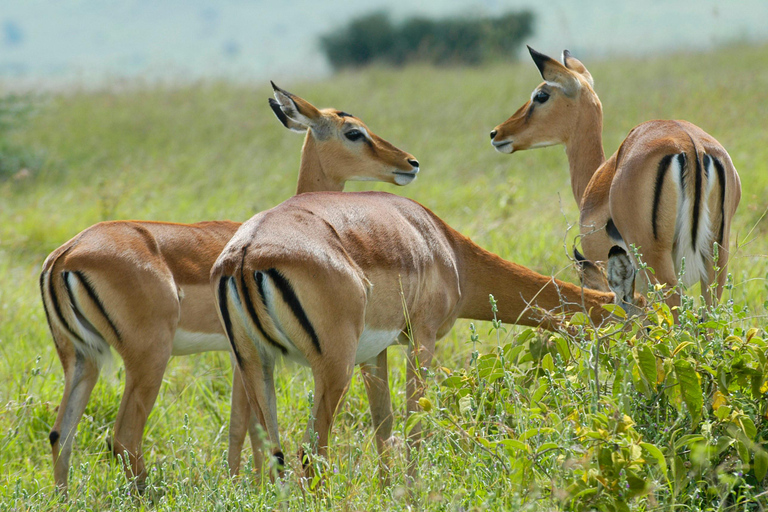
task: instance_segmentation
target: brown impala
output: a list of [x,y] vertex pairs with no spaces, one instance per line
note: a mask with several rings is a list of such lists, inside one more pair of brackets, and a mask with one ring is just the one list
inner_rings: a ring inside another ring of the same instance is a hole
[[[74,433],[99,374],[100,368],[112,348],[122,356],[126,371],[125,391],[116,419],[113,449],[119,455],[127,452],[126,471],[142,490],[146,474],[141,445],[144,427],[157,396],[170,356],[230,349],[223,332],[209,284],[210,267],[241,224],[224,220],[193,224],[135,221],[114,221],[95,224],[56,250],[45,261],[39,283],[48,321],[65,374],[65,388],[58,415],[50,436],[53,454],[55,483],[65,491]],[[306,134],[299,173],[297,193],[317,191],[342,191],[347,180],[375,180],[404,186],[414,180],[420,168],[415,158],[372,133],[360,119],[335,109],[318,110],[312,104],[273,85],[275,98],[269,102],[278,119],[289,129]],[[233,474],[238,470],[245,433],[249,430],[257,459],[261,451],[256,447],[256,417],[251,414],[238,371],[235,367],[228,460]]]
[[[606,260],[611,246],[618,245],[627,250],[631,244],[639,249],[643,261],[656,272],[647,274],[640,284],[649,282],[676,286],[684,258],[683,285],[688,286],[699,280],[707,305],[720,298],[727,273],[730,226],[741,196],[740,180],[728,153],[715,139],[696,126],[686,121],[654,120],[640,124],[631,131],[616,153],[606,161],[602,144],[602,107],[594,88],[592,76],[582,63],[565,51],[560,62],[529,48],[530,53],[544,80],[533,92],[530,99],[514,114],[491,132],[492,144],[497,151],[510,154],[520,150],[564,144],[569,161],[572,190],[576,201],[580,206],[580,222],[584,255],[590,261]],[[680,297],[676,292],[668,300],[670,306],[679,305]],[[718,273],[715,269],[713,248],[716,244]],[[709,286],[716,282],[715,298],[709,292]]]
[[[535,307],[562,312],[587,311],[596,324],[610,316],[603,304],[633,300],[634,270],[625,252],[619,249],[614,259],[623,262],[624,276],[615,279],[617,294],[589,290],[539,274],[483,250],[417,202],[385,193],[316,193],[297,196],[246,221],[228,244],[211,270],[211,283],[217,296],[219,312],[239,364],[251,406],[260,412],[277,461],[285,461],[279,441],[273,371],[276,357],[282,356],[310,367],[314,377],[314,404],[303,442],[310,443],[317,433],[317,450],[325,454],[332,422],[356,364],[368,363],[372,374],[385,376],[380,354],[406,330],[411,337],[407,381],[407,411],[413,413],[423,392],[422,368],[429,367],[436,341],[447,333],[457,318],[492,320],[488,297],[492,293],[498,301],[499,317],[507,322],[551,328],[560,325],[554,316],[541,316]],[[377,392],[369,390],[377,448],[382,456],[392,428],[389,388],[382,388]],[[420,426],[411,429],[409,446],[419,444]]]

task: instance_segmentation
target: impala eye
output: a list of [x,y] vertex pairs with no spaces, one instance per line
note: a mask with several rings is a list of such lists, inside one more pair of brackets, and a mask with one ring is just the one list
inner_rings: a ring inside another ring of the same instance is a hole
[[534,97],[534,101],[541,104],[545,103],[549,98],[550,96],[548,93],[542,90],[539,90]]
[[355,129],[349,131],[344,134],[347,139],[351,141],[357,141],[362,139],[365,137],[362,131]]

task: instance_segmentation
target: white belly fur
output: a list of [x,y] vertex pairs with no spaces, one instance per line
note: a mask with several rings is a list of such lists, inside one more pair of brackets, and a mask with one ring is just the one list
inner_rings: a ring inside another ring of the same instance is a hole
[[400,329],[394,330],[381,330],[371,329],[366,327],[363,332],[360,338],[356,354],[355,363],[358,364],[369,360],[376,356],[389,346],[395,343],[397,338],[401,331]]
[[225,335],[221,334],[193,332],[177,329],[173,340],[172,355],[186,355],[210,351],[229,351],[230,347]]

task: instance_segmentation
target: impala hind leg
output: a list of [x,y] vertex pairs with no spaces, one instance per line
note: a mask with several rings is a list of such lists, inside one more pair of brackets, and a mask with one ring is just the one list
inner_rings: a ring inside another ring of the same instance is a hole
[[379,457],[380,481],[383,486],[389,485],[390,451],[389,452],[393,423],[391,397],[389,386],[388,373],[387,350],[385,349],[375,358],[361,365],[361,370],[370,408],[376,446]]
[[65,383],[63,396],[54,425],[49,437],[51,443],[56,487],[60,490],[66,492],[68,482],[69,464],[75,435],[79,421],[82,416],[93,389],[98,379],[100,368],[98,362],[75,350],[73,344],[52,328],[57,351],[65,373]]
[[139,357],[124,358],[126,375],[124,392],[115,423],[115,433],[113,443],[113,454],[122,458],[126,473],[129,478],[133,478],[138,491],[143,492],[145,485],[146,471],[142,451],[142,440],[145,426],[149,415],[154,405],[162,383],[162,379],[170,357],[170,343],[159,343],[154,346],[155,350],[148,354],[140,354]]
[[253,451],[255,469],[261,469],[264,461],[260,439],[259,427],[265,423],[260,408],[255,412],[251,409],[242,379],[242,374],[233,357],[232,356],[233,374],[233,380],[229,432],[228,463],[231,478],[237,476],[240,467],[242,450],[244,444],[246,433],[249,435]]

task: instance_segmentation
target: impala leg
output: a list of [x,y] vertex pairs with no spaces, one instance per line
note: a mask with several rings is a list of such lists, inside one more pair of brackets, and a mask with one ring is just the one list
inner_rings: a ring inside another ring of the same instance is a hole
[[125,389],[116,419],[113,449],[115,456],[124,457],[127,452],[128,460],[123,459],[126,473],[129,478],[135,478],[135,484],[139,491],[143,492],[145,484],[146,472],[141,443],[146,422],[155,402],[161,386],[163,375],[170,357],[170,343],[161,345],[164,350],[156,350],[152,353],[128,359],[124,358],[126,369]]
[[380,481],[383,486],[387,486],[389,482],[390,454],[389,447],[393,423],[391,400],[388,377],[387,349],[385,349],[375,358],[365,363],[360,366],[371,412],[377,451],[379,455],[380,468]]
[[73,345],[54,330],[57,351],[65,373],[65,383],[63,396],[54,425],[49,437],[51,443],[54,468],[54,477],[57,488],[62,491],[66,492],[68,481],[69,463],[78,422],[82,416],[90,396],[99,376],[99,366],[96,361],[74,350]]
[[[426,369],[430,366],[434,352],[435,344],[435,335],[416,335],[410,345],[407,366],[407,379],[406,386],[407,404],[406,425],[410,415],[420,410],[419,399],[424,396],[426,386],[424,380]],[[422,434],[421,424],[417,421],[407,434],[408,464],[408,476],[411,483],[418,475],[418,469],[415,459],[416,452],[421,444]]]
[[[304,446],[310,445],[320,456],[327,457],[328,440],[335,415],[350,384],[354,367],[354,351],[350,357],[324,360],[321,365],[313,366],[313,373],[315,381],[314,394],[314,402],[311,417],[304,435],[302,448],[299,453],[300,459],[307,475],[311,476],[312,470],[308,456],[304,452]],[[313,443],[315,433],[317,444]]]
[[232,356],[233,370],[233,379],[229,435],[228,461],[230,476],[235,477],[239,472],[242,450],[247,432],[249,434],[253,450],[255,468],[261,468],[263,463],[262,447],[260,446],[258,426],[264,423],[260,410],[253,412],[249,404],[242,378],[241,372]]

